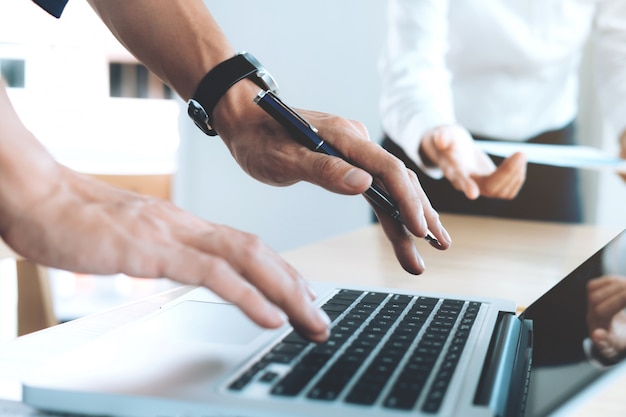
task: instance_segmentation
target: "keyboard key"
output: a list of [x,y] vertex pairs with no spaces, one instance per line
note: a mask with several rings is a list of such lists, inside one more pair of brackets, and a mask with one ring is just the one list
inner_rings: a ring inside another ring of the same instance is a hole
[[368,303],[372,303],[376,305],[379,305],[388,295],[387,293],[369,292],[363,297],[362,302]]
[[361,364],[356,357],[349,355],[343,355],[316,384],[308,394],[307,397],[314,399],[329,400],[334,400],[340,393],[358,369]]
[[366,405],[374,404],[381,391],[384,387],[386,380],[371,375],[361,381],[355,385],[346,398],[346,402],[355,404]]
[[332,298],[335,299],[341,299],[355,301],[362,293],[361,291],[351,290],[342,289]]
[[265,368],[266,363],[259,361],[250,368],[245,372],[236,380],[229,386],[229,389],[234,390],[242,390],[261,370]]
[[262,382],[269,383],[273,382],[279,375],[277,373],[273,372],[265,372],[260,378],[259,380]]
[[296,364],[288,374],[284,377],[272,388],[271,393],[275,395],[288,396],[297,396],[311,380],[322,366],[327,362],[331,355],[317,354],[309,354],[303,358],[303,360]]

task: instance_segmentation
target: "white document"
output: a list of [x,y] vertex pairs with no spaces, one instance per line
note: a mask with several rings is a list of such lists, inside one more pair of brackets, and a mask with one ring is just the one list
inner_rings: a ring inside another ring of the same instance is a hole
[[593,147],[573,145],[555,145],[539,144],[520,142],[510,142],[486,141],[476,140],[475,143],[485,152],[491,155],[503,157],[507,157],[517,152],[522,152],[526,155],[528,162],[555,166],[588,169],[603,170],[610,170],[626,172],[626,160],[620,158],[609,153]]

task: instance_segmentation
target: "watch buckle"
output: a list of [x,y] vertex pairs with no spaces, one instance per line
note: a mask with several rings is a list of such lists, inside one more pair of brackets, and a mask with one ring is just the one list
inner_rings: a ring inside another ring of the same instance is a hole
[[188,114],[194,122],[205,134],[209,135],[214,131],[209,123],[209,117],[207,113],[199,102],[191,98],[188,102]]

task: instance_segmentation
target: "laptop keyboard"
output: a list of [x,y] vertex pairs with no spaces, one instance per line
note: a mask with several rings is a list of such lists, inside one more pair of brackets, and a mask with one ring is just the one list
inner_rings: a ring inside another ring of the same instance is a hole
[[333,321],[330,339],[321,344],[310,343],[292,331],[229,386],[231,391],[242,391],[254,382],[267,384],[271,395],[289,397],[303,396],[312,400],[327,401],[343,401],[354,404],[369,405],[379,404],[384,408],[407,410],[418,408],[426,413],[436,413],[439,409],[481,304],[476,302],[350,290],[341,290],[321,307]]

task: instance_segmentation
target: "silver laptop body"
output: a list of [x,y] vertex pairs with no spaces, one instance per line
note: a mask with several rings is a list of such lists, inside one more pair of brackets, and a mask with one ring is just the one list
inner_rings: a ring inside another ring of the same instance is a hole
[[[428,294],[380,288],[339,287],[316,283],[319,303],[333,319],[332,346],[303,342],[288,326],[275,330],[264,330],[251,323],[239,310],[205,289],[196,289],[164,306],[160,311],[108,334],[68,354],[31,375],[23,383],[23,402],[44,410],[123,417],[296,416],[465,416],[540,416],[550,414],[616,365],[601,365],[580,353],[584,337],[560,324],[564,318],[585,315],[585,304],[580,295],[586,281],[602,274],[610,243],[517,317],[514,302],[491,299],[471,299],[445,294]],[[423,364],[431,355],[432,339],[441,352],[430,365]],[[556,346],[563,351],[549,351],[555,340],[569,341],[570,345]],[[358,327],[348,327],[361,317],[366,317]],[[420,372],[427,367],[426,377]]]

